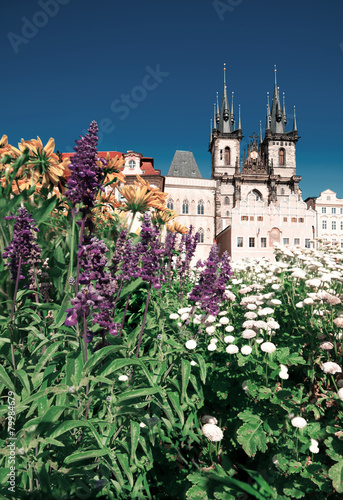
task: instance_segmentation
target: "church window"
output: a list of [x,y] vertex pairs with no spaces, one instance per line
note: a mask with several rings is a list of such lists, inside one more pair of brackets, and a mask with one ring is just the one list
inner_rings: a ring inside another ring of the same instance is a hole
[[340,221],[340,230],[343,231],[343,221]]
[[337,208],[333,207],[332,206],[331,211],[332,214],[336,214],[336,209]]
[[198,205],[197,206],[197,214],[199,215],[203,215],[204,213],[204,205],[203,201],[199,201]]
[[134,169],[136,165],[136,162],[133,160],[132,159],[129,163],[129,167],[130,169]]
[[326,213],[326,207],[322,207],[321,211],[322,213]]
[[311,239],[307,238],[305,240],[305,248],[310,248],[310,240]]
[[244,221],[248,221],[248,216],[241,216],[241,220]]
[[229,211],[226,211],[226,216],[229,216]]
[[259,191],[256,189],[253,190],[248,194],[253,193],[255,196],[257,201],[258,200],[262,200],[262,196],[260,192],[261,191]]
[[336,230],[336,224],[337,226],[336,222],[337,221],[332,221],[332,230]]
[[263,221],[263,216],[257,216],[257,221]]
[[182,214],[188,214],[189,212],[189,204],[187,200],[184,200],[182,206]]
[[253,237],[249,237],[249,248],[254,248],[255,246],[255,238]]
[[229,198],[230,197],[226,196],[224,202],[225,205],[229,205]]
[[299,218],[299,223],[304,223],[304,218]]
[[325,229],[326,231],[327,227],[327,220],[322,220],[322,229]]
[[225,147],[225,165],[230,165],[230,149],[229,147]]
[[288,245],[289,243],[289,238],[283,238],[283,245]]
[[261,239],[261,248],[266,248],[267,246],[267,238],[263,237]]
[[296,223],[297,222],[297,218],[296,217],[292,217],[291,220],[291,222]]
[[250,221],[254,221],[254,216],[250,216]]
[[284,195],[284,188],[281,188],[281,195]]
[[224,159],[223,158],[223,151],[221,148],[220,153],[220,160]]
[[294,238],[294,245],[300,245],[300,239],[298,238]]
[[280,148],[279,151],[279,165],[281,166],[285,166],[285,150],[282,148]]
[[237,247],[243,247],[243,237],[237,237]]
[[204,231],[201,227],[198,231],[199,235],[199,243],[204,243]]
[[340,214],[343,214],[343,208],[340,208]]
[[341,239],[341,245],[340,245],[342,249],[343,247],[343,239]]
[[167,208],[170,210],[173,210],[174,209],[174,205],[172,200],[168,200],[167,204]]
[[283,217],[283,222],[287,222],[288,220],[288,218],[287,217]]

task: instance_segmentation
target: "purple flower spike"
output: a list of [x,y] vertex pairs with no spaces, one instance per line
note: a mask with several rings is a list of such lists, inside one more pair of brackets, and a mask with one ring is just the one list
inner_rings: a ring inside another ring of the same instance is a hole
[[65,325],[68,326],[74,326],[77,322],[77,314],[75,310],[73,309],[69,309],[65,312],[67,312],[67,316],[65,321]]

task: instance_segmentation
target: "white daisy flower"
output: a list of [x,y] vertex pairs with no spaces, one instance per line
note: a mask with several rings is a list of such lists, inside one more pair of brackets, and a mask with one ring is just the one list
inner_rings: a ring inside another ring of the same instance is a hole
[[120,375],[118,378],[119,381],[123,382],[127,381],[129,377],[126,375]]
[[231,335],[226,336],[224,338],[224,342],[227,343],[233,343],[235,341],[235,337]]
[[195,340],[191,339],[192,340],[188,340],[185,344],[185,347],[190,350],[195,349],[197,345],[197,342]]
[[291,423],[294,427],[302,429],[303,428],[307,425],[307,423],[305,419],[301,417],[294,417],[291,421]]
[[231,354],[235,354],[239,352],[239,350],[237,346],[233,344],[230,344],[230,345],[226,347],[226,353]]
[[273,353],[276,349],[276,345],[271,342],[265,342],[260,345],[262,351],[268,353]]
[[241,348],[241,353],[244,355],[248,355],[252,352],[252,348],[250,346],[246,345]]
[[215,442],[219,441],[223,439],[223,433],[221,429],[216,425],[210,423],[206,423],[208,424],[203,425],[202,430],[203,433],[210,441]]

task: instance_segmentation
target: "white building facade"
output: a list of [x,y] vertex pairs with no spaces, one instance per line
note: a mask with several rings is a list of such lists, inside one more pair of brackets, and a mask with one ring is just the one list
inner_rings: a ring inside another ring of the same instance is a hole
[[324,190],[318,197],[311,197],[306,199],[307,206],[315,211],[316,215],[315,236],[322,241],[338,245],[343,249],[343,199],[338,198],[335,192],[329,189]]

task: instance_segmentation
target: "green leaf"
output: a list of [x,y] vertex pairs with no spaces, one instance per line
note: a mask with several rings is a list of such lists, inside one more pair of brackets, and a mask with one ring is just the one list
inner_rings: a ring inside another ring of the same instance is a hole
[[101,349],[97,351],[92,355],[89,358],[87,362],[84,366],[84,374],[87,375],[87,373],[91,371],[94,367],[104,359],[111,354],[116,352],[123,348],[123,346],[118,345],[116,346],[106,346]]
[[0,380],[4,383],[7,388],[8,389],[15,393],[16,393],[15,387],[12,381],[8,375],[5,369],[1,364],[0,366]]
[[131,445],[130,460],[131,465],[135,462],[135,458],[140,432],[140,428],[139,423],[132,420],[131,419],[130,428]]
[[55,320],[51,328],[58,328],[64,323],[65,319],[65,312],[69,305],[70,307],[70,297],[69,295],[65,295],[59,310],[55,318]]
[[179,396],[179,394],[174,392],[168,392],[167,394],[169,399],[179,418],[182,426],[184,425],[184,414],[181,408]]
[[64,463],[66,464],[70,464],[78,461],[92,459],[90,458],[95,458],[110,454],[111,450],[107,448],[103,448],[103,449],[90,450],[84,451],[78,451],[73,453],[69,456],[65,458]]
[[114,402],[118,406],[122,404],[125,401],[132,399],[134,399],[148,396],[161,392],[162,390],[160,387],[156,386],[155,387],[149,388],[144,388],[128,391],[127,391]]
[[56,196],[54,194],[54,196],[44,201],[41,207],[36,210],[32,211],[31,209],[32,217],[36,220],[37,224],[39,224],[45,221],[49,216],[56,206],[57,200]]
[[331,480],[332,478],[332,484],[337,493],[343,493],[343,460],[341,460],[341,461],[332,466],[329,470],[329,476]]
[[78,386],[82,378],[83,362],[83,355],[80,348],[73,352],[68,354],[66,358],[66,384],[69,386],[73,385],[74,382]]
[[134,483],[133,475],[130,469],[129,461],[127,455],[122,453],[117,452],[116,454],[116,458],[121,466],[129,481],[131,488],[133,487]]
[[206,367],[206,363],[203,357],[199,354],[195,354],[196,359],[197,359],[200,370],[200,377],[203,384],[207,383],[206,382],[206,375],[207,371]]
[[181,398],[181,402],[185,401],[184,400],[187,396],[187,389],[190,377],[191,371],[191,365],[189,361],[182,358],[181,363],[181,375],[182,379]]
[[255,456],[257,450],[264,452],[267,450],[267,441],[266,434],[263,429],[263,421],[257,416],[252,414],[250,411],[247,410],[238,414],[239,418],[247,421],[237,430],[237,440],[242,446],[245,452],[251,457]]

